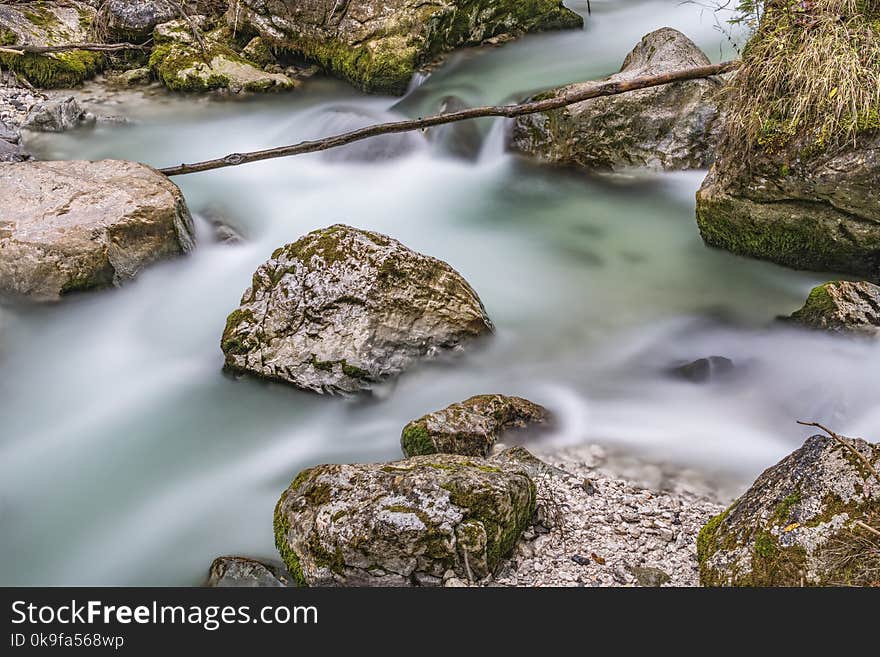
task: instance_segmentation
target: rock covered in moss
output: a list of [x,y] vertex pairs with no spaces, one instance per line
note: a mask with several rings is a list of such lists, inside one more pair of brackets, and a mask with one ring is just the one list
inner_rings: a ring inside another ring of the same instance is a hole
[[[0,4],[0,46],[10,46],[20,44],[43,46],[90,42],[90,31],[96,16],[96,10],[87,3],[69,0],[63,3],[31,2],[8,4]],[[19,73],[35,86],[49,88],[74,86],[92,77],[103,68],[105,61],[103,54],[87,51],[71,51],[44,55],[0,53],[0,64]]]
[[397,241],[380,234],[339,225],[312,232],[296,242],[280,248],[254,274],[251,287],[244,292],[240,307],[229,316],[221,344],[229,370],[250,373],[321,393],[351,393],[370,388],[373,383],[397,376],[416,362],[459,348],[477,337],[492,333],[493,327],[476,293],[456,271],[442,261],[414,252]]
[[460,46],[474,45],[503,34],[515,35],[534,31],[582,27],[583,21],[579,15],[564,7],[562,0],[445,0],[428,4],[419,0],[389,0],[381,3],[368,0],[309,0],[282,0],[271,3],[260,0],[244,0],[229,7],[228,23],[238,31],[254,31],[274,47],[302,54],[318,62],[326,69],[367,91],[403,94],[418,66],[439,54]]
[[848,333],[875,336],[880,335],[880,286],[861,281],[834,281],[815,287],[811,292],[804,306],[790,316],[791,320],[806,327],[840,333]]
[[141,43],[150,37],[155,27],[179,17],[178,10],[174,3],[163,0],[107,0],[101,3],[101,10],[108,36],[115,41],[129,41],[135,43]]
[[84,109],[75,98],[71,97],[52,99],[39,102],[31,108],[21,128],[39,132],[62,132],[95,122],[95,116]]
[[[867,548],[871,534],[858,525],[856,521],[880,528],[880,481],[851,450],[829,437],[813,436],[799,449],[763,473],[746,493],[725,511],[708,522],[697,537],[701,582],[708,586],[766,586],[863,585],[879,582],[877,573],[880,566],[880,542],[872,550]],[[880,446],[858,439],[845,439],[849,445],[877,469],[880,465]]]
[[[521,117],[515,121],[511,139],[512,149],[549,162],[580,167],[591,170],[614,171],[635,167],[663,170],[705,168],[712,160],[719,124],[719,111],[715,98],[722,87],[718,78],[679,82],[608,97],[592,99],[558,110]],[[622,82],[633,78],[710,64],[708,58],[687,36],[672,28],[663,28],[647,34],[627,56],[620,71],[608,79]],[[542,95],[541,98],[581,91],[593,83],[577,83]]]
[[192,221],[180,190],[168,179],[146,165],[125,161],[105,160],[96,162],[74,161],[29,162],[0,165],[0,293],[25,296],[40,300],[52,300],[70,292],[117,285],[135,276],[142,268],[155,261],[189,251],[194,243]]
[[278,500],[274,521],[276,545],[291,574],[301,582],[313,586],[439,586],[448,569],[464,580],[480,579],[492,573],[510,552],[535,511],[536,490],[526,471],[514,466],[454,455],[435,455],[417,457],[388,464],[324,465],[302,471]]
[[[196,42],[189,25],[184,19],[158,25],[154,31],[155,45],[150,57],[149,63],[156,76],[165,86],[174,91],[191,92],[200,92],[216,90],[228,90],[234,93],[245,92],[273,92],[290,90],[298,86],[298,82],[281,73],[269,73],[232,48],[233,39],[228,28],[222,27],[204,33],[205,51]],[[208,19],[203,15],[191,17],[195,23],[203,28],[209,25]]]
[[253,588],[275,588],[295,585],[294,580],[283,564],[263,562],[241,556],[223,556],[215,559],[211,565],[205,587]]
[[401,444],[404,454],[408,456],[442,453],[487,457],[496,441],[507,431],[545,424],[550,421],[550,413],[543,407],[525,399],[495,394],[475,396],[424,416],[411,422],[402,431]]

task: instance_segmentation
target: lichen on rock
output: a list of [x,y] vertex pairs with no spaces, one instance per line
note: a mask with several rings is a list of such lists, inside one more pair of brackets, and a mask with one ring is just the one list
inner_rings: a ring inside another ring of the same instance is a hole
[[312,232],[296,242],[277,249],[266,263],[257,269],[239,307],[229,315],[221,342],[227,369],[288,383],[318,393],[354,393],[396,376],[419,361],[459,350],[469,342],[494,330],[477,294],[448,263],[414,252],[390,237],[341,225]]
[[[679,82],[608,97],[591,99],[557,110],[520,117],[514,122],[510,143],[512,149],[548,162],[596,171],[618,171],[636,167],[663,170],[704,168],[712,161],[720,124],[717,99],[722,86],[719,77]],[[633,78],[710,64],[709,59],[687,36],[671,28],[663,28],[647,34],[627,56],[619,73],[610,77],[608,81],[625,81]],[[540,99],[577,92],[594,83],[584,82],[543,93]]]
[[880,287],[864,281],[834,281],[817,286],[812,290],[803,307],[792,314],[789,320],[805,327],[839,333],[877,337],[880,333]]
[[291,0],[267,3],[262,0],[243,0],[230,6],[227,16],[229,25],[236,31],[256,34],[273,47],[303,55],[317,62],[332,73],[367,91],[402,94],[419,66],[428,60],[456,47],[478,44],[492,37],[538,31],[582,27],[583,18],[566,8],[561,0],[443,0],[425,3],[420,0],[392,0],[380,3],[363,0],[310,0],[306,2]]
[[215,559],[211,564],[205,586],[213,588],[277,588],[297,585],[283,564],[272,562],[266,562],[239,556],[223,556]]
[[464,580],[480,579],[492,573],[510,552],[535,512],[536,488],[526,472],[517,466],[452,455],[431,455],[385,464],[323,465],[306,470],[296,477],[277,503],[274,520],[276,544],[290,573],[302,583],[312,586],[439,586],[448,569]]
[[409,423],[402,431],[401,444],[404,454],[408,456],[442,453],[487,457],[496,441],[507,431],[549,424],[551,414],[544,408],[525,399],[500,395],[479,395],[431,413]]
[[[858,549],[859,542],[867,535],[857,522],[876,527],[880,524],[880,482],[861,460],[846,447],[829,437],[812,436],[802,447],[762,474],[750,489],[721,514],[711,519],[700,532],[697,545],[701,582],[707,586],[793,586],[866,585],[876,583],[880,557],[880,543],[874,551]],[[849,445],[877,468],[880,464],[880,446],[858,439],[846,439]]]

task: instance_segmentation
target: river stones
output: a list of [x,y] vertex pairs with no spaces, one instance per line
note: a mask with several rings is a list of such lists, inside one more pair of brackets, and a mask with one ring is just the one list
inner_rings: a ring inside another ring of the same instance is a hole
[[550,419],[550,412],[541,406],[522,398],[499,395],[479,395],[431,413],[411,422],[402,431],[401,444],[404,454],[408,456],[442,453],[487,457],[498,439],[508,430],[525,428],[548,423]]
[[[712,161],[719,125],[719,112],[715,99],[722,85],[718,78],[679,82],[602,98],[591,99],[559,110],[520,117],[514,123],[510,144],[512,149],[547,162],[600,171],[617,171],[635,167],[662,170],[704,168]],[[610,81],[623,81],[638,77],[711,64],[709,59],[687,36],[671,28],[663,28],[647,34],[625,59],[621,71],[611,77]],[[579,91],[594,84],[586,81],[541,94],[538,98],[542,99]]]
[[205,587],[253,588],[270,588],[285,587],[293,585],[293,580],[285,567],[279,563],[267,563],[244,557],[236,556],[223,556],[215,559],[211,565]]
[[457,350],[476,338],[493,333],[493,326],[476,292],[455,270],[440,260],[414,252],[390,237],[342,225],[335,225],[312,233],[275,251],[269,260],[257,269],[239,307],[229,315],[221,343],[227,369],[287,383],[319,393],[353,393],[370,388],[374,383],[395,377],[419,361]]
[[[23,44],[43,46],[90,42],[90,29],[95,21],[96,10],[87,3],[68,0],[62,3],[32,2],[0,3],[0,46]],[[0,64],[21,74],[32,84],[39,87],[67,87],[74,86],[92,77],[103,68],[105,61],[104,54],[87,51],[69,51],[44,55],[0,53]]]
[[725,511],[708,522],[698,536],[698,554],[701,583],[708,586],[764,586],[867,585],[880,583],[880,540],[857,522],[880,529],[880,481],[855,452],[872,464],[875,471],[880,467],[880,446],[858,439],[845,439],[847,447],[828,437],[812,436],[800,448],[764,472],[748,490]]
[[38,300],[54,300],[67,293],[122,284],[152,262],[189,251],[193,245],[192,220],[180,190],[168,179],[146,165],[125,161],[106,160],[96,162],[74,161],[28,162],[0,165],[0,293],[25,296]]
[[238,32],[256,32],[268,44],[276,48],[301,54],[320,63],[327,70],[366,91],[402,94],[419,66],[440,54],[460,46],[475,45],[492,37],[538,31],[582,27],[583,18],[566,8],[561,0],[444,0],[428,3],[417,0],[387,0],[381,3],[368,0],[284,0],[268,3],[263,0],[242,0],[231,5],[227,16],[229,25]]
[[276,545],[294,580],[312,586],[439,586],[448,569],[463,580],[481,579],[495,570],[503,558],[508,556],[535,512],[536,490],[528,474],[517,466],[454,455],[437,455],[416,457],[387,464],[321,465],[301,472],[282,495],[276,507],[274,521]]
[[877,337],[880,333],[880,286],[861,281],[836,281],[819,285],[812,290],[804,306],[790,316],[790,320],[805,327],[824,330],[836,333],[844,333]]

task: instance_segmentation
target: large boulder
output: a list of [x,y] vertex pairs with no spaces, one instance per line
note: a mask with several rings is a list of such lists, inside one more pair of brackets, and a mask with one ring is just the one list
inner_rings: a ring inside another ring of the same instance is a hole
[[873,5],[837,0],[792,3],[784,0],[767,0],[758,31],[743,51],[743,58],[728,91],[727,117],[714,165],[697,195],[696,218],[705,243],[741,255],[765,259],[793,268],[846,273],[880,281],[880,147],[880,116],[874,91],[880,74],[880,34]]
[[[223,27],[207,31],[203,34],[204,51],[196,41],[189,23],[181,19],[158,25],[154,31],[154,47],[149,60],[149,65],[158,79],[171,91],[196,92],[227,90],[234,93],[245,92],[273,92],[290,90],[299,86],[299,82],[281,73],[268,73],[231,47],[234,41],[228,28]],[[209,26],[209,19],[202,15],[190,17],[194,24],[203,29]]]
[[417,0],[388,0],[381,2],[366,0],[282,0],[275,2],[260,0],[242,0],[231,5],[227,15],[230,26],[239,31],[256,33],[274,47],[300,53],[320,63],[324,68],[367,91],[403,94],[418,66],[440,54],[459,46],[474,45],[498,35],[518,35],[526,32],[581,27],[584,22],[579,15],[564,7],[562,0],[444,0],[428,3]]
[[[762,474],[748,491],[728,509],[708,522],[698,536],[698,554],[701,582],[708,586],[767,586],[864,585],[880,583],[880,541],[864,525],[880,529],[880,481],[875,474],[880,462],[880,445],[844,438],[846,446],[829,437],[813,436],[802,447]],[[873,473],[864,461],[872,463]]]
[[[18,44],[46,46],[95,41],[90,36],[96,13],[95,9],[87,3],[68,0],[64,3],[30,2],[10,4],[0,4],[0,46],[12,46]],[[43,55],[0,53],[0,64],[21,74],[32,84],[41,87],[65,87],[74,86],[93,76],[103,68],[106,58],[100,53],[85,51],[70,51]]]
[[100,5],[108,36],[115,41],[127,41],[135,43],[140,43],[148,39],[157,25],[168,22],[180,16],[176,5],[185,3],[179,3],[162,0],[106,0]]
[[438,586],[449,569],[462,579],[483,578],[495,570],[504,557],[508,556],[535,512],[536,489],[527,473],[516,465],[452,455],[432,455],[386,464],[346,465],[324,465],[302,471],[278,500],[274,521],[276,545],[289,571],[299,582],[313,586]]
[[370,387],[374,383],[398,375],[417,361],[458,348],[477,337],[492,333],[493,327],[476,293],[456,271],[442,261],[415,252],[387,236],[340,225],[312,232],[296,242],[280,248],[256,272],[238,307],[228,318],[221,344],[228,370],[253,374],[321,393],[353,393]]
[[293,579],[283,565],[279,563],[267,563],[245,557],[235,556],[223,556],[215,559],[211,565],[205,586],[220,588],[276,588],[294,585]]
[[192,221],[180,190],[168,179],[146,165],[123,161],[106,160],[96,162],[74,161],[28,162],[0,165],[0,293],[26,296],[41,300],[51,300],[70,292],[117,285],[133,277],[144,267],[152,262],[189,251],[194,243]]
[[[616,171],[634,167],[664,170],[704,168],[712,161],[720,123],[716,98],[721,88],[720,78],[708,78],[674,83],[586,101],[557,110],[520,117],[515,121],[511,138],[512,149],[552,163],[602,171]],[[709,64],[708,58],[687,36],[671,28],[663,28],[647,34],[627,56],[620,72],[610,77],[610,81],[624,81],[638,77]],[[581,91],[594,83],[577,83],[540,95],[540,99]]]
[[21,127],[30,130],[40,132],[62,132],[95,122],[95,116],[84,109],[75,97],[71,97],[52,99],[38,102],[30,110]]
[[837,281],[817,286],[811,292],[804,306],[790,316],[791,320],[806,327],[834,332],[874,336],[880,335],[880,287],[867,282]]
[[522,398],[497,395],[475,396],[424,416],[409,423],[402,431],[401,444],[404,454],[410,456],[443,453],[487,457],[498,439],[507,431],[543,425],[550,421],[550,413],[544,407]]

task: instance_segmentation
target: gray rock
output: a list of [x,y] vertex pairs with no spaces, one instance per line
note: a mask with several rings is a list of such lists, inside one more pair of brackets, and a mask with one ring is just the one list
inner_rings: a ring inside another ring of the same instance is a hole
[[524,3],[519,0],[449,0],[439,3],[426,3],[419,0],[387,0],[381,3],[370,0],[279,0],[273,3],[262,0],[242,0],[231,5],[227,15],[229,24],[239,32],[253,30],[259,34],[267,44],[300,53],[319,62],[327,69],[367,91],[403,94],[419,65],[458,46],[474,45],[503,34],[518,35],[526,32],[581,27],[584,22],[579,15],[564,7],[562,0],[540,0]]
[[175,5],[165,0],[108,0],[101,5],[108,35],[117,41],[131,41],[137,43],[141,43],[150,37],[154,28],[158,25],[173,20],[179,16]]
[[735,368],[734,362],[725,357],[717,356],[711,356],[707,358],[701,358],[686,364],[674,368],[670,371],[674,376],[684,379],[693,383],[703,383],[725,377],[729,376],[734,372]]
[[21,128],[39,132],[62,132],[95,122],[95,117],[82,108],[74,96],[61,99],[52,99],[40,102],[31,108]]
[[130,69],[113,77],[111,81],[118,86],[136,86],[149,84],[152,80],[152,72],[150,68],[146,67]]
[[31,155],[19,144],[10,142],[0,139],[0,163],[9,163],[22,162],[31,159]]
[[469,342],[494,331],[476,292],[445,262],[414,252],[390,237],[341,225],[337,225],[310,233],[294,243],[277,249],[269,260],[257,270],[237,309],[229,316],[221,344],[228,369],[288,383],[319,393],[353,393],[370,388],[374,383],[397,376],[417,362],[460,349]]
[[[520,446],[505,449],[498,454],[492,456],[489,460],[505,463],[514,464],[524,469],[532,478],[538,478],[543,476],[566,477],[571,476],[566,471],[545,462],[535,456],[525,448]],[[588,494],[595,494],[595,489],[594,491]]]
[[0,165],[0,293],[25,296],[40,300],[53,300],[66,293],[121,284],[152,262],[189,251],[192,247],[192,221],[181,192],[171,181],[146,165],[123,161],[106,160],[95,162],[74,161],[28,162]]
[[880,287],[867,282],[837,281],[820,285],[812,290],[804,306],[790,316],[790,320],[805,327],[839,333],[857,334],[875,337],[880,335]]
[[294,581],[282,563],[267,563],[244,557],[236,556],[225,556],[216,558],[212,563],[205,586],[211,587],[267,588],[292,586]]
[[442,453],[487,457],[496,441],[507,431],[549,423],[550,413],[543,407],[521,398],[501,395],[479,395],[431,413],[409,423],[402,431],[401,446],[406,456]]
[[5,141],[11,144],[18,144],[20,140],[20,132],[0,119],[0,140]]
[[440,585],[449,569],[457,578],[470,581],[488,576],[510,554],[536,508],[535,488],[527,473],[517,467],[458,455],[430,455],[386,464],[324,465],[302,471],[280,498],[275,513],[276,546],[293,577],[311,586],[374,586]]
[[639,586],[646,587],[659,587],[671,581],[670,576],[664,571],[658,568],[653,567],[633,566],[627,566],[627,570],[634,576]]
[[[512,149],[552,163],[574,166],[590,170],[617,171],[635,167],[662,170],[704,168],[711,162],[720,125],[718,108],[714,99],[721,87],[720,80],[715,78],[679,82],[608,97],[592,99],[558,110],[521,117],[515,121],[511,138]],[[647,34],[625,59],[621,71],[611,77],[610,81],[621,81],[710,63],[704,53],[682,33],[670,28],[663,28]],[[540,95],[541,99],[582,90],[594,83],[578,83]]]
[[799,449],[763,473],[748,490],[725,511],[708,522],[701,531],[697,543],[701,583],[708,586],[767,586],[864,585],[876,583],[880,559],[880,543],[873,534],[859,526],[858,522],[877,526],[880,512],[880,482],[875,473],[880,464],[880,446],[857,439],[844,439],[849,446],[873,465],[874,473],[848,448],[829,437],[813,436]]

